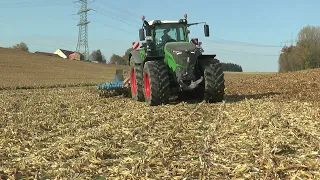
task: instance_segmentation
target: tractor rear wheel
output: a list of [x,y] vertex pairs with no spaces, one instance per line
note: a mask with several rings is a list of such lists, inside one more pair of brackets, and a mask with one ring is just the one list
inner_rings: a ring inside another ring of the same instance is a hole
[[131,96],[133,100],[142,102],[143,100],[144,102],[143,85],[143,71],[142,64],[133,64],[131,67],[130,79],[131,89]]
[[199,96],[201,96],[201,98],[207,102],[212,103],[219,102],[223,101],[225,92],[224,91],[225,87],[224,80],[224,75],[222,67],[220,62],[216,59],[203,59],[200,63],[200,67],[203,73],[204,79],[204,80],[199,86],[196,91]]
[[169,103],[170,91],[169,81],[168,68],[164,61],[150,61],[145,63],[144,68],[143,74],[144,88],[144,94],[145,102],[150,105],[153,106]]

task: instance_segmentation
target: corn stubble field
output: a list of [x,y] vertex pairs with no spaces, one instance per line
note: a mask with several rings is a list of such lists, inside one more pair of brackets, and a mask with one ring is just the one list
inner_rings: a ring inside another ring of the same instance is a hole
[[[3,54],[9,50],[3,50],[0,61],[1,73],[0,109],[1,115],[0,138],[0,175],[4,179],[8,178],[43,179],[176,179],[320,179],[320,127],[319,96],[320,84],[319,69],[284,74],[268,73],[226,73],[226,93],[225,102],[216,104],[179,102],[163,106],[153,107],[121,97],[105,98],[100,97],[94,86],[61,88],[71,82],[88,84],[105,81],[113,78],[114,70],[109,66],[87,64],[83,62],[63,62],[68,60],[53,59],[43,56],[26,55],[25,59],[20,56],[7,55],[4,61]],[[20,61],[25,67],[18,72],[11,70],[18,66]],[[24,71],[31,77],[39,78],[36,82],[23,75]],[[34,89],[16,90],[15,86]],[[53,76],[55,66],[60,76]],[[37,89],[37,87],[52,87],[45,89]],[[19,84],[12,80],[19,79]],[[75,72],[81,69],[84,72]],[[82,77],[91,77],[83,80]],[[64,71],[59,68],[68,69]]]

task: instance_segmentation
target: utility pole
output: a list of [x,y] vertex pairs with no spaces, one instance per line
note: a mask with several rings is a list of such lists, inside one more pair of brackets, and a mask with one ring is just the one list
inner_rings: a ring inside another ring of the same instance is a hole
[[76,52],[83,55],[84,56],[84,60],[87,61],[89,60],[89,56],[88,37],[88,24],[90,23],[87,19],[87,14],[91,9],[88,8],[88,0],[79,0],[77,1],[81,3],[81,6],[79,12],[76,14],[80,15],[80,19],[78,24],[76,25],[79,26],[78,41],[77,45]]

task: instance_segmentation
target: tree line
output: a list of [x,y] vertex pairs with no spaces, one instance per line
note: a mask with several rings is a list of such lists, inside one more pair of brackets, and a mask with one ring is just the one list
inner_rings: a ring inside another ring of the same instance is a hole
[[[278,72],[286,72],[303,70],[307,69],[320,68],[320,27],[308,25],[304,27],[299,31],[298,35],[298,39],[296,45],[284,46],[278,59]],[[109,58],[108,62],[105,57],[102,53],[100,49],[92,51],[89,58],[90,61],[95,61],[101,63],[113,64],[124,65],[128,65],[129,58],[129,54],[132,48],[128,48],[122,56],[114,54]],[[224,71],[228,71],[241,72],[243,71],[241,66],[233,63],[222,63],[222,67]],[[29,49],[26,43],[22,42],[9,48],[29,52]]]
[[[130,48],[126,50],[124,55],[122,56],[115,54],[114,54],[111,56],[109,61],[108,64],[129,65],[129,55],[132,50],[132,48]],[[237,64],[231,63],[223,63],[222,61],[221,65],[222,64],[223,71],[239,72],[243,72],[243,70],[241,66]]]
[[303,70],[316,68],[320,67],[320,26],[313,26],[309,25],[304,27],[299,31],[297,40],[296,45],[284,46],[281,51],[278,61],[279,65],[279,72],[286,72]]
[[221,62],[223,71],[238,72],[243,72],[243,70],[241,66],[237,64],[231,63],[225,63]]
[[[130,48],[126,50],[123,56],[117,55],[118,54],[113,54],[110,58],[108,62],[103,54],[100,49],[94,50],[93,50],[89,56],[89,60],[92,61],[100,63],[114,64],[121,65],[128,65],[129,63],[129,55],[132,50],[132,48]],[[230,71],[237,72],[241,72],[243,71],[241,66],[233,63],[223,63],[222,61],[221,65],[222,64],[223,71]],[[29,52],[29,49],[26,43],[22,42],[20,43],[15,45],[11,47],[11,48],[23,51]]]

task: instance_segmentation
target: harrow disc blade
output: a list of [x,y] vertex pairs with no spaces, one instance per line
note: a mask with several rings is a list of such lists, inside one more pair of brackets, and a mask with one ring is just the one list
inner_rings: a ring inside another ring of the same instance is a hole
[[125,97],[130,97],[131,93],[130,94],[130,89],[126,87],[121,87],[123,88],[115,88],[103,89],[99,91],[99,96],[102,97],[106,97],[106,98],[110,97],[121,96],[121,95]]

